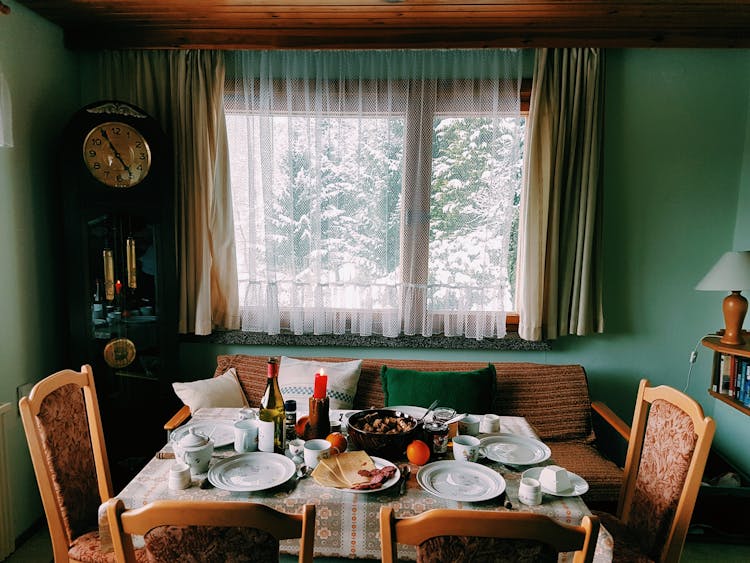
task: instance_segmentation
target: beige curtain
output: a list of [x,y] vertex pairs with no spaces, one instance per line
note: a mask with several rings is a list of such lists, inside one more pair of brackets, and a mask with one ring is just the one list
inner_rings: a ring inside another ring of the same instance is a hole
[[223,103],[224,81],[224,62],[222,52],[214,51],[182,50],[178,51],[129,51],[103,52],[100,56],[101,98],[117,99],[138,105],[158,120],[173,143],[175,182],[177,257],[179,281],[179,333],[209,334],[215,328],[239,329],[237,275],[227,142]]
[[527,126],[527,148],[524,175],[519,236],[518,289],[519,333],[522,338],[535,341],[571,334],[582,335],[603,331],[601,252],[601,179],[600,168],[603,132],[604,54],[598,49],[539,49],[536,54],[529,122]]

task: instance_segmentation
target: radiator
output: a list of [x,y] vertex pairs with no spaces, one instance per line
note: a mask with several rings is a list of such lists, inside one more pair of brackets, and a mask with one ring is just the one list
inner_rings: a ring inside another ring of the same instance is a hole
[[9,474],[9,454],[8,441],[6,427],[10,427],[9,420],[12,412],[14,412],[10,403],[0,404],[0,562],[14,551],[15,547],[15,539],[12,521]]

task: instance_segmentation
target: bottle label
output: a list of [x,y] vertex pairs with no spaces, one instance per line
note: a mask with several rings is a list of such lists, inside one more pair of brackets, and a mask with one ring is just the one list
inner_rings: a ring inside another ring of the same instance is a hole
[[274,452],[274,430],[275,426],[273,421],[265,421],[259,420],[258,439],[258,450],[265,452]]

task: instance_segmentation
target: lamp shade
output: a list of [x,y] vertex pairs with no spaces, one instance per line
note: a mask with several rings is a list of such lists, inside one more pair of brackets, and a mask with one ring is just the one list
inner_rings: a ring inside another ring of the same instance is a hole
[[725,253],[713,267],[697,285],[694,289],[699,290],[717,291],[721,290],[726,291],[740,291],[750,289],[750,251],[731,251]]

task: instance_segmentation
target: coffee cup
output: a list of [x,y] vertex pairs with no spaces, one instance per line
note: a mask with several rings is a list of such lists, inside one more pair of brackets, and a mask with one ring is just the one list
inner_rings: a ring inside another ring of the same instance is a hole
[[527,505],[533,506],[541,504],[542,500],[542,494],[540,481],[536,479],[528,477],[523,477],[519,483],[518,496],[519,501]]
[[500,417],[495,414],[485,414],[482,419],[480,426],[480,433],[496,433],[500,432]]
[[242,419],[234,423],[234,450],[239,453],[252,452],[258,450],[258,424],[256,419]]
[[331,446],[331,443],[324,439],[314,439],[305,441],[303,449],[304,449],[304,462],[309,469],[312,469],[316,467],[321,459],[329,458],[333,449],[338,454],[338,449]]
[[477,415],[468,414],[461,418],[458,422],[458,433],[461,435],[466,435],[475,436],[479,433],[480,423],[480,419]]
[[181,462],[177,462],[170,467],[168,481],[169,488],[173,490],[180,490],[189,487],[191,483],[191,474],[190,467],[186,464]]
[[466,434],[461,434],[454,437],[452,441],[453,445],[453,456],[456,461],[461,461],[476,462],[479,458],[481,451],[480,441],[477,437]]
[[303,462],[305,440],[297,438],[289,441],[288,443],[289,451],[295,464],[299,464]]

